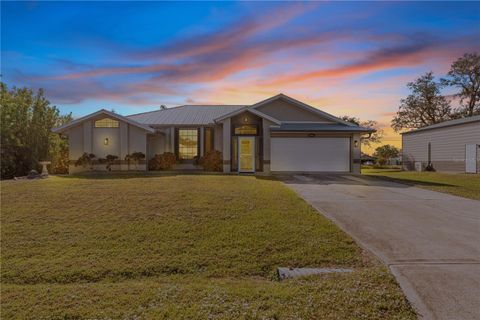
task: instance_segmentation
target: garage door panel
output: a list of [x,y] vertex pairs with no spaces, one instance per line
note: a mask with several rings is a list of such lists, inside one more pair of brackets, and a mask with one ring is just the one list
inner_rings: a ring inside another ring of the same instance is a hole
[[271,137],[271,171],[278,171],[326,172],[346,172],[350,171],[350,138],[333,138],[329,137],[315,138],[281,138]]

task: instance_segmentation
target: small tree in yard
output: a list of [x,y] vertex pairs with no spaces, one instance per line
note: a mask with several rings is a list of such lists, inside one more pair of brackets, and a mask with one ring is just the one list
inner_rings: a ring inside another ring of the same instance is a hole
[[406,129],[415,129],[442,122],[451,119],[451,106],[444,96],[440,95],[440,85],[434,79],[433,72],[429,72],[412,82],[406,86],[411,90],[411,94],[406,98],[402,100],[398,111],[392,122],[392,127],[396,132]]
[[380,165],[385,165],[389,159],[393,158],[398,157],[399,153],[400,153],[399,149],[391,145],[386,144],[375,149],[374,157],[377,157]]
[[460,92],[455,95],[456,97],[460,98],[460,107],[456,111],[456,116],[462,117],[480,114],[480,55],[477,53],[467,54],[456,60],[451,66],[451,68],[447,75],[447,78],[442,79],[442,84],[460,89]]
[[68,141],[51,132],[52,127],[60,126],[73,120],[71,114],[61,115],[59,110],[50,104],[46,98],[42,89],[36,91],[26,88],[10,88],[4,83],[0,81],[0,179],[6,179],[26,175],[31,169],[40,169],[39,161],[51,160],[51,173],[66,173],[68,169]]

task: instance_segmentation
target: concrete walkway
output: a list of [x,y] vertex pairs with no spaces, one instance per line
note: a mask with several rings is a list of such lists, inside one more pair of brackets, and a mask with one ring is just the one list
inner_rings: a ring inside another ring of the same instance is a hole
[[320,212],[333,221],[356,240],[361,246],[375,254],[390,268],[409,300],[414,305],[421,319],[480,319],[480,201],[471,200],[369,177],[349,175],[335,175],[309,175],[279,176],[283,181]]

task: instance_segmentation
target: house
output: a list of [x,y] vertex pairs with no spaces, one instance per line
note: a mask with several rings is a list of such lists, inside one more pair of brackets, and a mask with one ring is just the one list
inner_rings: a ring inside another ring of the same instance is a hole
[[480,171],[480,115],[470,117],[452,120],[428,126],[408,132],[402,133],[402,153],[404,170],[424,170],[427,165],[431,163],[434,169],[438,171],[477,173]]
[[361,164],[364,165],[374,165],[376,163],[377,159],[378,158],[369,155],[365,153],[361,152]]
[[[119,157],[114,169],[119,170],[147,170],[146,162],[157,154],[171,152],[175,154],[182,168],[191,164],[196,156],[201,156],[212,149],[222,152],[224,172],[252,173],[259,172],[345,172],[360,173],[360,136],[375,131],[352,124],[283,94],[280,94],[252,105],[186,105],[160,110],[124,116],[105,110],[101,110],[53,129],[54,132],[68,136],[70,149],[70,173],[86,170],[86,168],[74,166],[75,161],[84,153],[93,153],[97,158],[115,155]],[[134,152],[143,152],[147,159],[134,166],[123,160],[125,156]]]

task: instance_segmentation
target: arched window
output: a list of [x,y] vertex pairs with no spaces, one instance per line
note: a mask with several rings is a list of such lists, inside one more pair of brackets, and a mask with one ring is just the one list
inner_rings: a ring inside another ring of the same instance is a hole
[[95,123],[95,128],[118,128],[119,126],[119,122],[116,120],[109,118],[102,118],[104,119],[96,120]]

